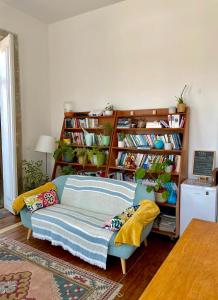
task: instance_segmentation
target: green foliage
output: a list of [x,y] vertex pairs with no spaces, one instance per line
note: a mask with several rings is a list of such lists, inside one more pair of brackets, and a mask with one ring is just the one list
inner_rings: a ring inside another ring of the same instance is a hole
[[43,174],[42,167],[42,161],[37,161],[29,160],[31,161],[24,160],[22,161],[23,177],[23,183],[24,191],[28,191],[36,188],[48,181],[48,177],[47,176]]
[[183,97],[183,95],[185,91],[185,90],[187,87],[187,85],[185,85],[182,91],[180,96],[175,98],[177,99],[177,102],[178,104],[182,104],[186,102],[185,101]]
[[63,141],[57,141],[58,147],[54,152],[53,156],[55,160],[59,160],[64,155],[67,160],[69,161],[73,159],[75,155],[75,150],[73,150],[72,146],[68,144],[67,144]]
[[135,173],[135,177],[137,181],[138,180],[150,178],[154,179],[155,183],[153,186],[147,186],[146,189],[149,193],[153,191],[156,192],[161,192],[164,199],[167,199],[169,195],[169,192],[166,190],[165,185],[166,184],[171,181],[171,174],[169,173],[165,173],[164,170],[166,166],[166,165],[165,161],[164,163],[155,163],[152,165],[150,169],[146,170],[142,168],[138,168]]
[[174,165],[174,162],[170,160],[166,160],[164,164],[165,164],[165,167],[168,166]]
[[87,150],[84,146],[84,148],[76,148],[75,151],[76,155],[78,159],[81,158],[82,158],[82,164],[84,168],[86,163],[87,163],[88,155],[88,148]]
[[96,156],[96,163],[97,167],[99,167],[105,163],[106,155],[104,151],[100,151],[99,149],[95,148],[88,150],[88,157],[91,162],[94,163],[94,156]]
[[76,170],[71,166],[65,166],[61,168],[60,169],[58,172],[58,176],[67,175],[72,175],[76,173]]

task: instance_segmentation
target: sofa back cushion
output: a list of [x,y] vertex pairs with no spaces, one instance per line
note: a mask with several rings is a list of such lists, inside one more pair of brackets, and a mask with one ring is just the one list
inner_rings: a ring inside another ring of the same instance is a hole
[[138,205],[141,200],[150,200],[155,201],[155,196],[153,191],[149,193],[146,190],[146,186],[140,183],[138,183],[137,186],[135,195],[134,204],[134,205]]
[[61,200],[62,205],[69,205],[80,208],[101,213],[107,214],[113,216],[121,212],[125,209],[133,204],[135,196],[136,185],[135,183],[125,182],[117,180],[106,178],[87,176],[72,175],[67,177],[65,183]]

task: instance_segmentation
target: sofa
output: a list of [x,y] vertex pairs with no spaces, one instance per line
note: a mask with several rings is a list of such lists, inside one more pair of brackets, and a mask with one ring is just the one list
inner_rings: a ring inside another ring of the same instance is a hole
[[[118,246],[113,243],[115,239],[118,232],[114,232],[111,237],[109,243],[108,250],[107,254],[110,255],[115,256],[121,259],[121,265],[123,274],[127,273],[126,272],[126,260],[133,254],[137,247],[125,244],[120,245]],[[138,205],[141,200],[146,199],[154,201],[155,197],[153,192],[149,193],[146,192],[145,186],[138,183],[136,186],[134,194],[133,205]],[[61,205],[65,201],[64,196],[64,189],[66,188],[66,184],[67,180],[71,177],[67,175],[65,176],[61,176],[53,180],[53,182],[57,188],[57,194]],[[27,239],[30,238],[33,226],[32,225],[32,216],[25,206],[20,213],[22,223],[27,229],[28,227],[28,232]],[[145,226],[142,232],[141,237],[141,242],[144,242],[145,245],[147,245],[147,241],[146,239],[150,232],[152,228],[153,222]],[[118,182],[121,186],[125,184],[124,182],[115,180],[117,184]],[[112,182],[113,184],[113,179],[106,178],[107,182]],[[67,205],[72,208],[71,203],[68,202]],[[71,193],[73,199],[75,193]],[[86,215],[89,211],[89,207],[86,211]],[[76,206],[80,205],[79,201]],[[84,208],[84,204],[80,206]],[[71,176],[73,179],[74,177],[72,174]],[[43,208],[39,211],[44,210]],[[88,192],[87,195],[88,197]]]

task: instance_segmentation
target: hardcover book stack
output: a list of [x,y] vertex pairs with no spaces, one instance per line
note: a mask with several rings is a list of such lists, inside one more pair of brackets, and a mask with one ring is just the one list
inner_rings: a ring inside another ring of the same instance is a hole
[[[166,160],[170,160],[174,162],[176,166],[177,169],[178,167],[178,161],[180,161],[180,159],[178,159],[179,155],[166,155],[168,154],[162,155],[145,154],[137,153],[118,152],[118,156],[116,162],[118,166],[122,166],[126,168],[134,168],[143,167],[141,168],[147,169],[151,168],[152,164],[157,163],[162,163],[166,161]],[[131,159],[131,164],[130,162]]]
[[98,119],[92,118],[85,118],[81,119],[77,118],[72,118],[71,121],[71,127],[74,128],[98,128]]
[[[175,150],[177,150],[181,149],[182,145],[180,134],[174,133],[176,134],[163,134],[165,135],[158,134],[160,135],[154,134],[126,134],[124,139],[124,143],[125,147],[128,147],[140,149],[149,149],[154,147],[154,143],[157,139],[161,139],[164,143],[172,143],[174,151]],[[122,139],[122,134],[118,132],[118,140]]]

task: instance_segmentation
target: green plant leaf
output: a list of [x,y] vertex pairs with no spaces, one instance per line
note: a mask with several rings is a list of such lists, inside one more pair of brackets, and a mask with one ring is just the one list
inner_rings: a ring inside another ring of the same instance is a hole
[[169,196],[169,191],[165,190],[162,194],[163,199],[167,199]]
[[135,176],[136,180],[143,179],[145,176],[146,172],[144,168],[138,168],[135,173]]

